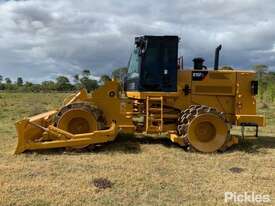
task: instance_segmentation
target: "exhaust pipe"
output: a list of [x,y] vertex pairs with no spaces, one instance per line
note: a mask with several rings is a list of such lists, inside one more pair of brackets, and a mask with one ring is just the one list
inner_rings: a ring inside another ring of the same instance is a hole
[[219,54],[222,47],[222,45],[220,45],[216,48],[215,53],[214,68],[214,70],[218,70],[219,66]]

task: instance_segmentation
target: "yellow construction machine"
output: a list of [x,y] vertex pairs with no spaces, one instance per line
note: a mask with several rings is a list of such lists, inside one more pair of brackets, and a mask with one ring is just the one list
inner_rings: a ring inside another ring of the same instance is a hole
[[119,132],[151,134],[156,138],[164,135],[172,141],[183,147],[202,152],[212,152],[224,150],[239,141],[235,136],[230,135],[230,130],[233,125],[245,127],[250,126],[265,126],[265,120],[263,116],[256,114],[256,98],[258,83],[255,79],[255,71],[223,70],[219,69],[219,54],[221,46],[217,47],[215,54],[215,62],[214,69],[208,70],[202,58],[193,59],[194,66],[192,70],[183,68],[183,59],[178,57],[178,46],[179,38],[175,36],[143,36],[135,38],[135,45],[129,61],[128,72],[122,87],[120,82],[114,80],[106,83],[90,94],[84,89],[80,90],[75,96],[65,100],[63,106],[56,110],[51,111],[18,121],[16,125],[18,137],[18,143],[15,153],[21,153],[27,150],[36,150],[54,148],[82,148],[115,140]]

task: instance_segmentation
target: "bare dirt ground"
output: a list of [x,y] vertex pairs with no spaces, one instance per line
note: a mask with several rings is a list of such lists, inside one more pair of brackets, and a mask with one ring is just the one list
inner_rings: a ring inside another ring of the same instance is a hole
[[[258,194],[269,194],[272,202],[266,205],[275,205],[275,105],[271,105],[266,109],[260,109],[259,113],[266,113],[268,120],[268,127],[260,130],[260,138],[250,138],[243,144],[235,146],[224,153],[210,154],[190,153],[175,145],[167,140],[155,140],[148,138],[142,138],[138,139],[130,136],[119,136],[115,142],[101,146],[92,151],[77,152],[60,149],[40,152],[31,152],[18,155],[12,155],[17,142],[14,122],[22,117],[33,115],[57,107],[65,96],[65,94],[24,94],[20,93],[10,94],[0,93],[0,205],[6,206],[11,205],[37,205],[41,206],[54,205],[167,205],[237,205],[233,203],[224,203],[224,192],[254,192]],[[234,134],[240,131],[234,129]],[[249,203],[240,205],[252,205]]]

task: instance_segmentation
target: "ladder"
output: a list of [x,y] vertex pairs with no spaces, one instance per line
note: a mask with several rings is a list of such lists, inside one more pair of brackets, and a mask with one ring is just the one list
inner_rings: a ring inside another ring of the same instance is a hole
[[[146,133],[161,133],[163,130],[163,97],[153,97],[147,96],[146,101]],[[155,104],[156,105],[160,105],[157,107],[151,107]]]

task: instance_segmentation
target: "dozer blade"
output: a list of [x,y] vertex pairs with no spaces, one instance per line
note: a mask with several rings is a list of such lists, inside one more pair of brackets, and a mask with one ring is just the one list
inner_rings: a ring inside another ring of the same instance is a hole
[[[16,127],[17,134],[18,140],[17,146],[14,154],[18,154],[23,152],[28,149],[29,149],[29,145],[34,142],[38,142],[43,136],[44,131],[43,128],[47,128],[49,125],[49,123],[56,113],[58,111],[51,111],[44,113],[28,118],[22,119],[24,120],[17,121],[15,125]],[[39,124],[40,128],[36,126],[34,126]]]
[[90,133],[78,134],[73,134],[60,129],[56,127],[49,123],[50,121],[55,115],[57,111],[51,111],[33,117],[24,119],[16,123],[16,126],[18,138],[18,143],[14,154],[19,154],[27,150],[35,150],[55,148],[66,147],[83,147],[92,144],[102,143],[114,140],[118,133],[118,129],[115,123],[113,122],[110,128],[105,130],[98,130]]

